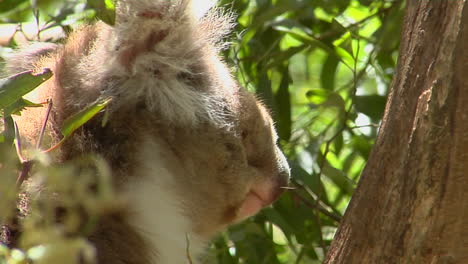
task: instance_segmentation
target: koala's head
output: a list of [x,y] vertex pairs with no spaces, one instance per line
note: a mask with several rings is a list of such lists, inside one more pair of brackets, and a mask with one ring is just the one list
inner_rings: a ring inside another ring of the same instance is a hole
[[233,104],[229,106],[223,105],[220,112],[229,108],[228,124],[221,124],[214,122],[203,122],[191,127],[160,124],[157,129],[150,130],[142,144],[144,158],[140,159],[145,163],[137,166],[146,170],[145,174],[156,179],[158,185],[163,186],[161,192],[153,194],[156,199],[162,199],[163,203],[175,204],[190,221],[192,231],[201,237],[208,238],[225,227],[255,214],[264,207],[269,205],[278,198],[288,183],[290,169],[283,154],[276,144],[277,137],[272,120],[268,111],[253,95],[236,87],[237,91],[231,94],[234,98],[228,99]]
[[189,165],[193,170],[193,175],[186,175],[180,179],[182,183],[191,182],[187,185],[183,184],[185,193],[191,193],[190,198],[186,205],[195,224],[195,231],[201,234],[210,234],[228,225],[239,221],[255,214],[261,209],[276,200],[287,185],[289,176],[289,167],[283,154],[276,144],[277,136],[270,115],[264,106],[252,95],[244,91],[240,91],[237,95],[239,104],[234,114],[236,121],[233,127],[216,128],[216,126],[202,126],[192,137],[193,141],[180,142],[181,156],[187,155]]
[[[283,154],[277,146],[277,137],[272,119],[267,109],[254,95],[239,87],[232,78],[229,71],[219,58],[207,51],[201,60],[194,60],[198,74],[189,76],[167,73],[167,82],[179,84],[170,86],[163,83],[158,87],[169,87],[167,91],[168,97],[174,91],[174,87],[184,89],[168,100],[176,102],[172,104],[158,104],[154,118],[138,125],[142,140],[137,160],[142,163],[134,166],[143,172],[136,173],[154,181],[159,191],[149,191],[147,198],[136,198],[135,202],[150,200],[162,203],[154,207],[142,206],[142,208],[166,208],[168,203],[178,208],[190,221],[190,229],[199,236],[208,238],[225,227],[253,215],[277,199],[287,185],[289,176],[289,167]],[[164,72],[159,72],[157,82],[166,82]],[[148,78],[151,73],[146,76],[143,70],[138,73],[144,78]],[[149,184],[142,180],[144,185],[137,188],[142,189]],[[179,76],[175,81],[172,76]],[[138,116],[149,116],[143,113]]]

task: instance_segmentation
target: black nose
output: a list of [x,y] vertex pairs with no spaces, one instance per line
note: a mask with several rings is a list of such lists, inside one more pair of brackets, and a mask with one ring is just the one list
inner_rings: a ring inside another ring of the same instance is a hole
[[274,189],[272,193],[273,201],[277,200],[282,193],[287,189],[289,181],[289,177],[284,177],[284,175],[279,175],[279,177],[277,177],[277,180]]

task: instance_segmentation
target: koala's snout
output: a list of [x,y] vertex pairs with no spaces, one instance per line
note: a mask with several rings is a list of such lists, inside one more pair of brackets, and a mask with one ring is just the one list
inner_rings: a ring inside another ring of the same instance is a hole
[[258,189],[261,197],[263,197],[264,203],[265,201],[264,207],[272,203],[278,199],[281,194],[285,191],[289,183],[290,175],[290,168],[286,158],[280,149],[276,145],[275,149],[276,161],[276,167],[274,172],[271,178],[264,183],[259,185]]
[[276,146],[275,151],[275,165],[273,171],[269,170],[270,174],[267,178],[263,178],[253,183],[249,190],[245,199],[239,209],[238,216],[238,221],[256,213],[260,210],[276,201],[285,190],[288,185],[290,176],[290,169],[286,159],[282,152]]

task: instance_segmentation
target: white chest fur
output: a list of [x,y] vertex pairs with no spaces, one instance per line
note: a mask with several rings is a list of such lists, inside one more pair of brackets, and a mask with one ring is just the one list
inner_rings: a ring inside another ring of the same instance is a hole
[[126,189],[126,195],[129,203],[132,207],[133,214],[130,223],[148,242],[152,250],[153,260],[152,264],[169,264],[190,263],[189,259],[191,259],[192,263],[196,263],[196,257],[203,251],[205,244],[202,240],[192,233],[190,220],[183,214],[180,199],[174,190],[174,177],[166,166],[163,155],[160,150],[160,146],[153,141],[149,140],[142,145],[140,153],[142,164],[139,165],[138,174],[139,181],[130,182]]

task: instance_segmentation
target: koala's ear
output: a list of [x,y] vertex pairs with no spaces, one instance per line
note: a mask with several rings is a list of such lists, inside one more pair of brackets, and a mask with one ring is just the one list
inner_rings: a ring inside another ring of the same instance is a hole
[[[101,26],[109,28],[97,40],[87,62],[94,65],[107,61],[102,70],[108,79],[121,81],[116,85],[110,85],[104,90],[108,95],[118,97],[121,103],[127,105],[144,105],[148,111],[157,113],[161,118],[177,125],[193,125],[203,122],[223,119],[217,113],[223,106],[222,95],[218,88],[226,84],[213,80],[213,76],[218,76],[221,70],[224,78],[231,84],[232,78],[228,70],[217,68],[226,68],[223,64],[215,61],[211,63],[210,58],[214,58],[221,47],[218,43],[232,26],[232,16],[220,12],[213,8],[207,12],[212,5],[210,0],[202,10],[198,10],[200,1],[176,0],[172,1],[162,0],[137,0],[133,1],[119,1],[117,8],[117,20],[114,27]],[[199,20],[193,12],[201,12]]]
[[217,1],[215,0],[205,0],[201,1],[191,1],[190,4],[189,9],[190,7],[191,11],[196,19],[200,19],[204,16],[205,16],[207,12],[215,6]]
[[55,51],[59,46],[58,44],[43,42],[36,42],[38,43],[33,43],[26,46],[22,46],[15,52],[11,55],[6,58],[8,62],[5,66],[5,70],[7,74],[13,74],[25,71],[33,70],[34,71],[38,70],[39,71],[43,69],[35,69],[35,62],[41,59],[40,58],[48,55]]

